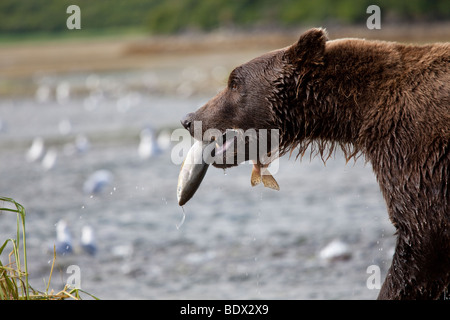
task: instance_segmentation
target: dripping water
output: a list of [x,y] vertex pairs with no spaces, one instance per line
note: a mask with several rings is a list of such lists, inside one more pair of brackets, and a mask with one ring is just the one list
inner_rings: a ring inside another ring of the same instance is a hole
[[179,224],[176,224],[176,227],[178,231],[180,228],[183,224],[185,220],[185,215],[186,217],[183,205],[181,208],[182,208],[182,216],[181,220]]

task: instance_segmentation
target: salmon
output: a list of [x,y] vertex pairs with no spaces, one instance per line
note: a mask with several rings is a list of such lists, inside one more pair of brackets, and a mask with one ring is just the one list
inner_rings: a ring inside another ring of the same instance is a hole
[[196,141],[189,151],[185,159],[182,163],[178,179],[177,194],[178,203],[181,207],[190,200],[193,196],[197,190],[201,183],[210,165],[204,161],[203,156],[203,150],[208,145],[204,145],[202,141]]
[[[208,169],[211,162],[209,158],[206,162],[203,156],[203,151],[210,144],[205,144],[201,141],[196,141],[189,151],[185,159],[182,163],[178,179],[177,194],[178,203],[181,207],[188,202],[194,195],[201,183]],[[269,164],[263,164],[254,161],[251,177],[251,185],[256,186],[262,182],[265,187],[276,190],[280,189],[278,184],[268,169]]]
[[251,177],[251,184],[253,187],[261,183],[261,181],[263,182],[264,186],[275,190],[280,190],[279,186],[277,182],[273,176],[271,174],[267,168],[269,164],[265,165],[263,165],[259,162],[254,162]]

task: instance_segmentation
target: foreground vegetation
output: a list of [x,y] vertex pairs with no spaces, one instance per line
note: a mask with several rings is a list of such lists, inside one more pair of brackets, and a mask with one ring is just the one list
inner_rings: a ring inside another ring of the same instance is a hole
[[54,253],[53,261],[47,285],[45,292],[39,292],[31,287],[28,280],[28,274],[26,244],[25,219],[25,210],[23,206],[10,198],[0,197],[0,212],[16,213],[17,217],[17,230],[16,237],[8,239],[0,246],[0,257],[6,248],[12,248],[8,256],[8,263],[3,263],[0,259],[0,300],[59,300],[70,299],[81,300],[81,293],[86,294],[97,300],[96,297],[81,290],[82,289],[72,288],[67,285],[60,291],[55,293],[53,290],[49,291],[52,273],[56,258]]

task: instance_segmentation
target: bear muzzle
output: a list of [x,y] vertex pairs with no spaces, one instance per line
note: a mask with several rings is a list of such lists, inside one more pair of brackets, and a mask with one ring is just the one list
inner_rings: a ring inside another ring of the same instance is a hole
[[189,113],[185,115],[180,121],[183,127],[189,131],[190,133],[191,131],[191,126],[194,114],[195,113]]

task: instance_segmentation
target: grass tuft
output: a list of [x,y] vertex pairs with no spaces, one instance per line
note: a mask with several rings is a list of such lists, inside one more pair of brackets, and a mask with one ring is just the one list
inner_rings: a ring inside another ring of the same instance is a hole
[[26,244],[25,219],[26,214],[23,206],[10,198],[4,197],[0,197],[1,206],[0,211],[15,213],[17,216],[17,231],[15,239],[11,238],[7,239],[0,247],[0,257],[5,249],[11,247],[11,251],[8,255],[8,263],[4,264],[0,261],[0,300],[63,300],[67,299],[82,300],[81,294],[85,294],[96,300],[100,300],[97,297],[78,288],[73,288],[66,284],[62,291],[56,292],[53,289],[49,291],[50,283],[56,258],[56,253],[54,249],[53,260],[45,293],[33,289],[30,285],[28,279],[28,274]]

